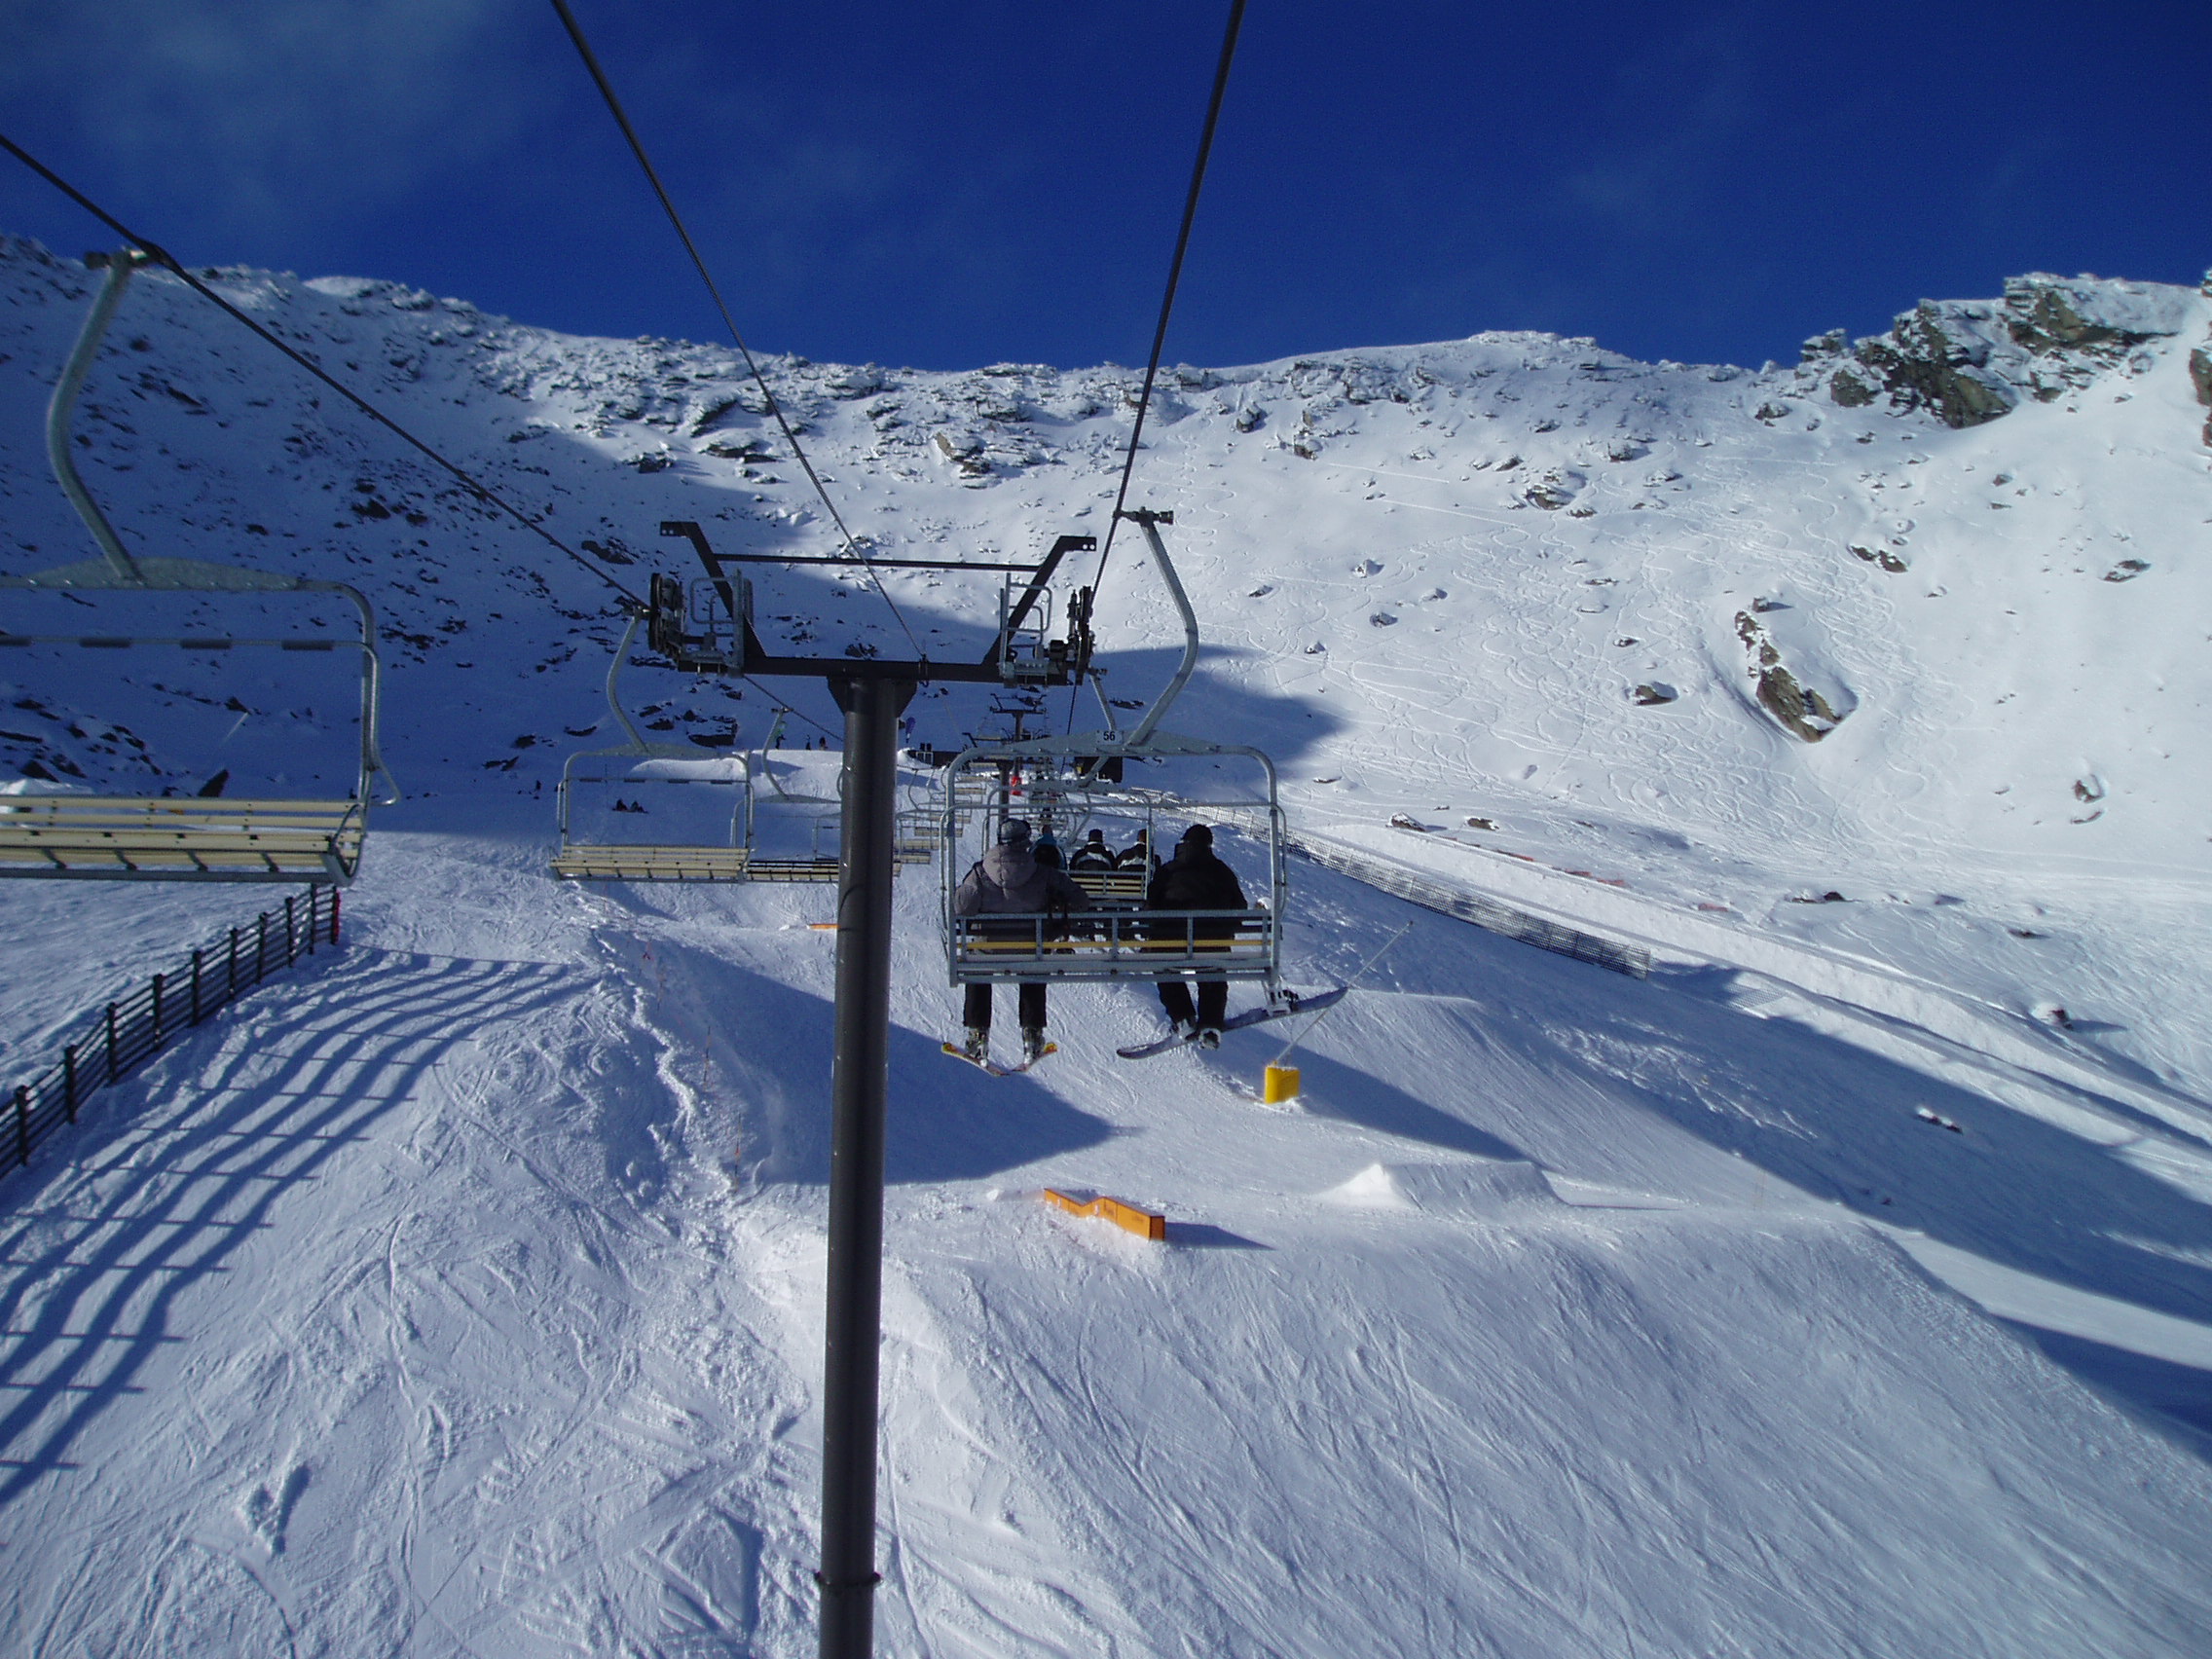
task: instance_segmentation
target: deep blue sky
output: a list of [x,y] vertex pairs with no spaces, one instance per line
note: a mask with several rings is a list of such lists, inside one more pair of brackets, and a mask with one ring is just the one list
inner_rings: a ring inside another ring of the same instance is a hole
[[[1895,3],[1481,5],[1252,0],[1168,355],[1216,364],[1521,326],[1586,335],[1646,358],[1788,360],[1804,335],[1838,324],[1870,333],[1921,296],[1983,295],[2029,268],[2193,282],[2212,260],[2212,7],[2199,0],[2107,0],[2102,5]],[[572,0],[756,345],[818,357],[946,368],[1002,360],[1142,362],[1227,0],[1060,0],[1059,4]],[[535,323],[581,332],[719,338],[716,320],[544,0],[0,0],[0,128],[188,261],[401,278]],[[109,240],[78,211],[0,156],[0,225],[74,253]]]

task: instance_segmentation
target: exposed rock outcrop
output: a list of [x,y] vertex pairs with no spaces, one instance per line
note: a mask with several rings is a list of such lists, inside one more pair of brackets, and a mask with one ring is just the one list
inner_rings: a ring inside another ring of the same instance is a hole
[[[2189,360],[2189,365],[2193,386],[2199,401],[2212,409],[2212,347],[2201,345],[2192,350]],[[2208,447],[2212,447],[2212,417],[2208,415],[2203,431],[2203,440]]]
[[1747,609],[1735,614],[1736,633],[1751,654],[1757,701],[1791,734],[1808,743],[1819,742],[1845,719],[1818,689],[1803,685],[1791,671],[1762,624]]
[[1536,475],[1522,491],[1523,498],[1531,504],[1547,510],[1556,510],[1570,503],[1581,491],[1586,481],[1581,473],[1567,468],[1554,466]]
[[2001,301],[1926,301],[1899,316],[1889,333],[1859,340],[1846,351],[1837,330],[1805,342],[1800,380],[1825,381],[1829,397],[1841,407],[1864,407],[1885,396],[1894,409],[1926,409],[1954,428],[1975,425],[2000,417],[2025,397],[2047,401],[2079,387],[2149,340],[2177,333],[2187,320],[2188,290],[2163,285],[2034,274],[2008,279]]

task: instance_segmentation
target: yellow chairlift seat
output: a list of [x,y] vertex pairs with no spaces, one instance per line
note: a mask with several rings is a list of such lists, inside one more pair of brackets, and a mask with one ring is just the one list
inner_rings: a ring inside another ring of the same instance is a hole
[[0,875],[123,878],[350,881],[357,868],[366,832],[366,804],[359,799],[337,801],[118,797],[58,794],[0,797]]

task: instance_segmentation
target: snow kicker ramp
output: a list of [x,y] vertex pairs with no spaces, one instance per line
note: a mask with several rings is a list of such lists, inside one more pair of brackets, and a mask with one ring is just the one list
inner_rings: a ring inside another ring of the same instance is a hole
[[[1057,1055],[1031,1077],[996,1083],[935,1053],[953,1008],[935,959],[931,894],[901,892],[885,1380],[883,1651],[934,1655],[2194,1654],[2212,1637],[2199,1545],[2211,1482],[2190,1412],[2190,1342],[2212,1328],[2212,1223],[2179,1139],[2162,1169],[1986,1094],[1685,986],[1642,984],[1428,916],[1302,1050],[1302,1108],[1266,1111],[1248,1097],[1278,1032],[1130,1066],[1110,1051],[1158,1018],[1135,989],[1054,992]],[[821,892],[579,894],[541,877],[541,847],[397,836],[356,888],[348,951],[204,1031],[126,1088],[8,1193],[4,1623],[26,1651],[807,1654],[810,1650],[830,950]],[[1290,954],[1306,983],[1343,975],[1419,911],[1326,872],[1302,868]],[[1164,1246],[1037,1202],[1043,1186],[1115,1193],[1171,1216]],[[1915,1250],[1977,1280],[2002,1319],[1930,1276]]]

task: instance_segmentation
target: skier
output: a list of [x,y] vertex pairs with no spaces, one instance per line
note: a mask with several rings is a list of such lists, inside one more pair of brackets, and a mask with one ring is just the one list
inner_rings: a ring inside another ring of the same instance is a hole
[[[1202,824],[1187,828],[1172,858],[1158,866],[1146,893],[1147,909],[1172,911],[1242,911],[1250,908],[1234,871],[1214,854],[1212,830]],[[1178,1034],[1195,1037],[1202,1047],[1217,1048],[1226,1014],[1227,979],[1199,974],[1196,1009],[1189,986],[1182,977],[1162,978],[1157,987],[1163,1010]],[[1228,951],[1236,933],[1234,920],[1210,925],[1201,920],[1187,929],[1184,922],[1155,924],[1154,938],[1163,948],[1170,940],[1178,946],[1189,938],[1198,951]]]
[[[1060,869],[1041,866],[1033,851],[1031,827],[1024,819],[1009,817],[1000,824],[996,845],[971,867],[954,893],[953,913],[959,917],[1001,914],[1027,916],[1090,907],[1089,898]],[[1024,979],[1019,982],[1017,1014],[1022,1033],[1024,1062],[1033,1062],[1044,1053],[1048,988],[1042,979]],[[966,1057],[980,1064],[986,1058],[993,999],[993,985],[986,980],[966,986],[964,1014]],[[1016,940],[1034,938],[1032,922],[1004,924],[1004,937]]]
[[1039,866],[1056,871],[1065,867],[1062,851],[1049,821],[1037,835],[1033,849],[1033,856]]
[[1114,865],[1117,869],[1133,869],[1142,873],[1148,881],[1159,866],[1159,861],[1153,856],[1151,830],[1140,831],[1137,840],[1115,857]]
[[1069,870],[1111,870],[1115,866],[1115,856],[1105,842],[1103,830],[1094,828],[1089,830],[1086,841],[1068,858]]

